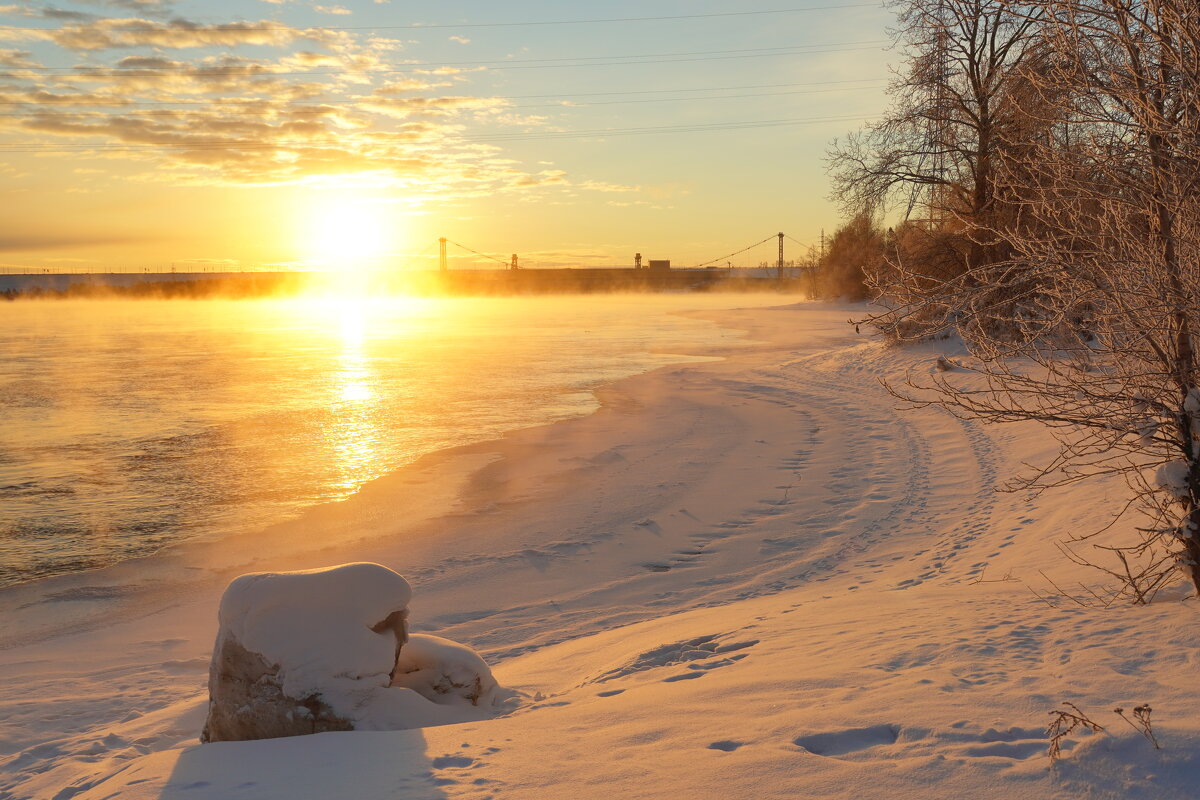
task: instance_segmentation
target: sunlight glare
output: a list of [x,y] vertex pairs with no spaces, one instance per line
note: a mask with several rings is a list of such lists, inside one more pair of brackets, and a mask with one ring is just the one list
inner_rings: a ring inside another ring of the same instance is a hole
[[388,256],[395,250],[400,224],[399,214],[389,214],[390,204],[375,199],[337,196],[315,200],[307,213],[302,232],[305,260],[311,267],[344,271],[362,271],[386,266]]

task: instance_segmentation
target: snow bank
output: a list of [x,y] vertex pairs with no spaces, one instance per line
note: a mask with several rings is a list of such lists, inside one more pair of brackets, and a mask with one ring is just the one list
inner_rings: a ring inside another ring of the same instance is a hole
[[[223,595],[219,613],[220,627],[211,663],[209,711],[203,741],[262,739],[331,731],[405,729],[482,718],[495,695],[495,682],[483,660],[467,647],[443,640],[431,645],[419,637],[413,655],[404,658],[405,672],[430,677],[393,685],[392,677],[407,641],[407,619],[411,588],[401,575],[377,563],[357,563],[310,571],[248,574],[234,580]],[[450,690],[473,698],[471,714],[432,701]]]

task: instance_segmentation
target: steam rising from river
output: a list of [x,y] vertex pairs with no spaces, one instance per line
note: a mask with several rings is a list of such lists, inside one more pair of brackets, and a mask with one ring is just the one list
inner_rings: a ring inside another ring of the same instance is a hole
[[737,340],[737,334],[671,311],[779,303],[777,296],[681,295],[598,295],[492,299],[334,296],[251,301],[19,302],[7,305],[0,347],[7,369],[0,379],[0,403],[6,422],[0,437],[0,585],[110,563],[190,538],[251,530],[294,516],[309,505],[346,498],[364,484],[435,450],[496,437],[508,431],[587,413],[596,407],[594,388],[621,377],[687,359],[690,348]]

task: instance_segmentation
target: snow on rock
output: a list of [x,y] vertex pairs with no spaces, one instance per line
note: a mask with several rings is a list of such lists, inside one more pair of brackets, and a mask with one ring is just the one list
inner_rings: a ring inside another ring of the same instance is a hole
[[413,634],[399,655],[391,686],[407,687],[436,704],[450,705],[490,706],[497,700],[498,686],[488,666],[479,654],[469,647],[440,637],[422,634]]
[[355,720],[378,692],[387,689],[400,647],[406,639],[406,619],[411,590],[404,577],[376,563],[355,563],[330,568],[296,572],[247,574],[236,578],[225,591],[220,604],[219,631],[210,668],[210,706],[203,736],[204,741],[258,739],[355,728]]
[[[331,731],[406,729],[489,717],[497,687],[485,662],[468,647],[427,635],[408,642],[407,619],[411,590],[404,577],[379,564],[357,563],[310,571],[246,574],[232,581],[220,603],[220,627],[210,668],[209,712],[202,739],[206,741],[261,739]],[[446,707],[449,698],[460,701],[467,709]],[[393,673],[406,673],[393,685]]]

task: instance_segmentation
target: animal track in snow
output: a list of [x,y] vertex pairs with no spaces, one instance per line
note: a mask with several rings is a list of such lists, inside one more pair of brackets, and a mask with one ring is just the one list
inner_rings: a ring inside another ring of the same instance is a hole
[[756,645],[759,640],[748,640],[728,642],[720,641],[729,636],[714,634],[663,645],[643,653],[624,665],[608,671],[587,682],[602,683],[654,668],[686,664],[689,671],[663,678],[667,683],[701,677],[709,671],[735,663],[749,655],[741,651]]

